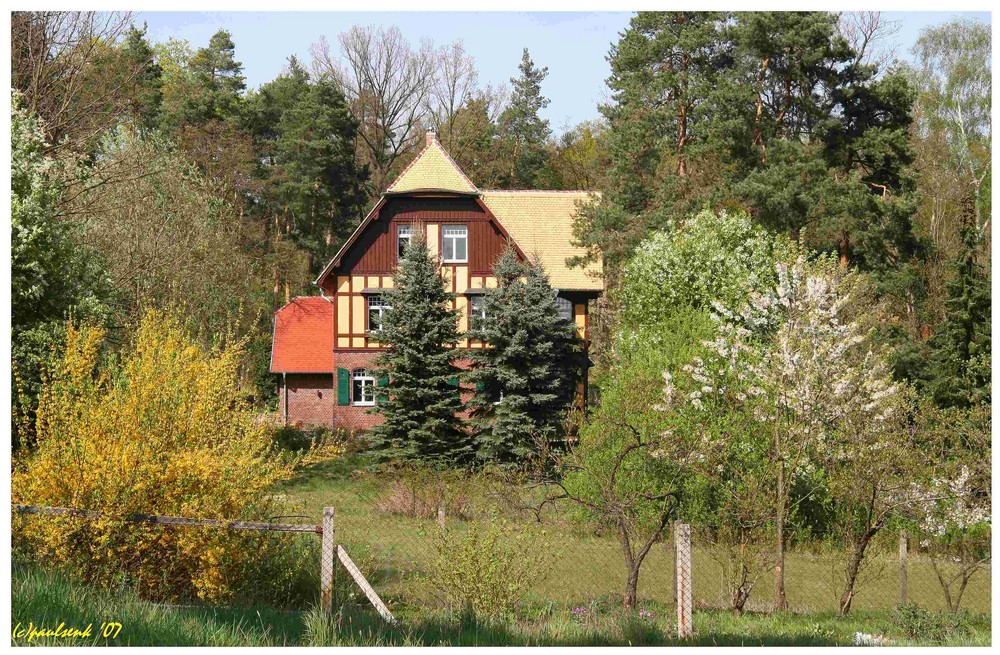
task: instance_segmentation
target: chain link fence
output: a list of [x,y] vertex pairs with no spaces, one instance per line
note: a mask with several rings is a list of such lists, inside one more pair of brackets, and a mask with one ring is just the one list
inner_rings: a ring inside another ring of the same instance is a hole
[[[541,550],[549,552],[542,569],[529,583],[520,604],[528,607],[559,608],[570,611],[597,603],[621,604],[629,573],[620,537],[612,529],[596,530],[575,519],[570,502],[551,504],[543,511],[495,494],[486,502],[456,490],[408,480],[379,478],[336,508],[337,541],[345,546],[389,608],[447,609],[453,602],[435,581],[462,556],[461,537],[478,524],[480,533],[492,526],[522,549],[524,558],[538,558]],[[831,538],[813,543],[789,539],[784,554],[784,581],[787,610],[795,613],[838,612],[848,592],[851,611],[890,610],[907,603],[932,611],[966,610],[978,614],[991,613],[991,568],[988,542],[973,549],[935,547],[933,538],[883,529],[868,546],[854,584],[847,588],[847,567],[851,549]],[[689,593],[694,608],[770,612],[776,608],[775,542],[772,536],[754,540],[723,540],[711,531],[693,525],[689,551],[678,551],[675,526],[670,526],[644,557],[637,580],[638,603],[654,604],[675,615],[679,593]],[[517,536],[531,535],[522,542],[513,540]],[[681,586],[682,568],[689,571]]]

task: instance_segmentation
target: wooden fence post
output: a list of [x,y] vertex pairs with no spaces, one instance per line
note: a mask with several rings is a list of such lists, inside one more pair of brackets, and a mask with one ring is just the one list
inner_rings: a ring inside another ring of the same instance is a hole
[[443,500],[439,505],[437,509],[437,521],[440,528],[444,530],[446,526],[446,512]]
[[899,600],[901,606],[906,605],[908,601],[908,537],[905,530],[900,532],[899,539],[899,555],[900,577]]
[[692,611],[693,601],[691,569],[692,565],[691,542],[691,529],[689,524],[677,523],[675,527],[675,537],[677,616],[677,626],[678,638],[685,639],[692,635]]
[[324,612],[331,613],[333,609],[333,596],[335,563],[337,559],[335,540],[334,513],[334,507],[324,507],[321,555],[321,607]]

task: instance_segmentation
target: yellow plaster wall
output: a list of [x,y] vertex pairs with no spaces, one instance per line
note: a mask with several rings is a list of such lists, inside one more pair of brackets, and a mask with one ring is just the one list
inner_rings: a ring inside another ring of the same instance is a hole
[[[363,296],[357,295],[351,297],[352,305],[352,334],[364,334],[366,326],[366,302]],[[364,345],[362,340],[361,346]]]

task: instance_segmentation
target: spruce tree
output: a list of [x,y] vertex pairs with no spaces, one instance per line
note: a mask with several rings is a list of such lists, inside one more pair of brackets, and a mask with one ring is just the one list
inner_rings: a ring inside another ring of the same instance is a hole
[[560,316],[555,300],[555,293],[538,261],[529,266],[520,263],[514,252],[508,249],[496,263],[493,271],[498,287],[487,291],[483,299],[485,318],[473,316],[469,337],[487,343],[490,347],[472,351],[473,365],[466,378],[477,387],[471,405],[478,457],[485,462],[508,467],[516,467],[529,463],[553,441],[560,438],[568,407],[574,398],[580,363],[573,327]]
[[546,155],[545,145],[551,133],[548,121],[541,118],[538,112],[549,105],[549,100],[541,95],[541,83],[549,73],[547,67],[536,68],[525,47],[519,67],[520,77],[510,78],[513,86],[510,105],[501,116],[500,121],[510,166],[509,177],[504,183],[514,188],[533,188],[537,177],[545,165]]
[[945,303],[946,318],[930,341],[931,354],[928,386],[937,404],[943,407],[963,407],[990,402],[991,384],[991,292],[988,274],[977,260],[981,243],[979,232],[976,228],[976,210],[974,198],[964,200],[961,235],[965,251],[955,264],[956,274],[948,286],[948,298]]
[[448,307],[453,295],[445,290],[444,283],[423,239],[417,238],[405,251],[395,278],[395,288],[385,293],[391,308],[382,316],[382,329],[372,336],[387,347],[378,357],[376,374],[380,380],[377,390],[379,404],[374,411],[382,415],[385,420],[369,432],[372,443],[383,460],[403,460],[450,465],[467,463],[472,459],[471,439],[457,416],[462,407],[456,383],[460,371],[453,363],[458,336],[456,312]]

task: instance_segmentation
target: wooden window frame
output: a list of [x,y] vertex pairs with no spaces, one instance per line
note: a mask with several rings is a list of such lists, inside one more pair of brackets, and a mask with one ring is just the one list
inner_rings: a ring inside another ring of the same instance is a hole
[[[454,264],[467,264],[469,261],[469,228],[468,224],[441,224],[441,230],[440,245],[441,259],[443,263]],[[465,256],[462,260],[454,257],[458,249],[453,246],[453,257],[449,259],[445,257],[445,245],[446,238],[452,240],[454,245],[457,241],[456,237],[447,236],[446,231],[450,228],[460,228],[464,230],[465,250]]]
[[[371,407],[376,405],[376,394],[375,390],[377,383],[376,379],[366,368],[356,368],[351,371],[351,406]],[[355,382],[361,382],[361,400],[358,400],[355,396]],[[371,400],[369,401],[364,400],[366,387],[370,388]]]

